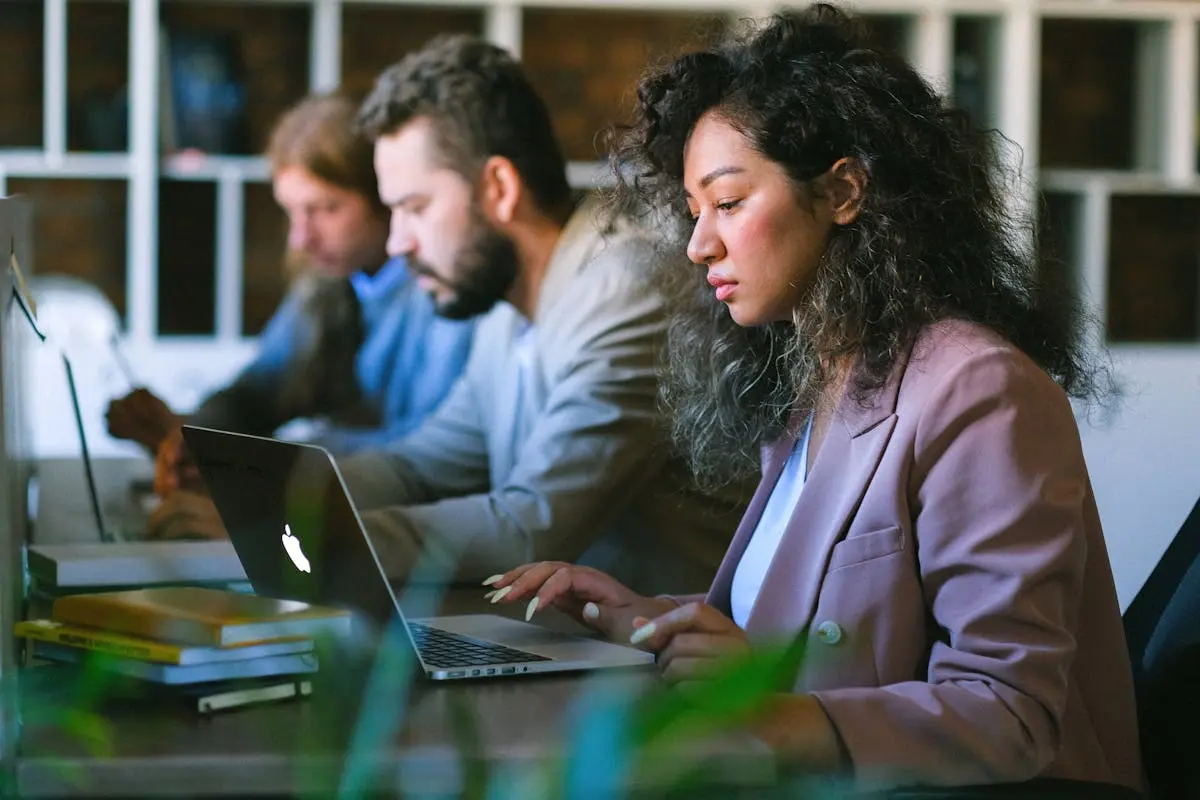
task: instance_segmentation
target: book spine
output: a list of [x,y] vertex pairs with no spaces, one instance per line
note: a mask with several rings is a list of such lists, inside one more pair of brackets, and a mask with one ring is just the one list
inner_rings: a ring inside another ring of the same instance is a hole
[[26,638],[66,645],[86,650],[135,659],[177,665],[181,663],[182,648],[168,644],[151,642],[143,643],[132,642],[122,637],[109,638],[101,632],[90,634],[51,628],[23,627],[17,633]]
[[98,602],[96,596],[80,595],[71,595],[56,599],[52,607],[51,618],[57,622],[86,627],[99,628],[122,634],[189,645],[206,646],[222,646],[221,630],[200,620],[166,616],[156,609],[147,606],[132,608],[116,603],[109,604]]

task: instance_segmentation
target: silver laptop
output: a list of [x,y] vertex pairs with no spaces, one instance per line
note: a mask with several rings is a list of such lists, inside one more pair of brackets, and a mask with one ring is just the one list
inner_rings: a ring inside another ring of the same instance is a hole
[[187,426],[182,432],[254,591],[263,595],[351,608],[382,627],[398,617],[427,677],[436,680],[507,677],[527,674],[652,665],[653,655],[630,647],[558,632],[496,615],[472,615],[407,619],[380,562],[331,455],[321,447]]

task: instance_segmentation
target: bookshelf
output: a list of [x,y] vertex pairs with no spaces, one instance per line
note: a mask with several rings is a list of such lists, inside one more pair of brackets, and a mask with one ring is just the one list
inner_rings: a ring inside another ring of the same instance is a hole
[[[254,338],[285,290],[281,261],[286,223],[272,201],[261,151],[274,118],[307,90],[343,86],[361,95],[381,69],[440,31],[477,32],[519,54],[549,103],[578,188],[605,180],[597,132],[630,108],[633,80],[642,67],[731,22],[780,7],[718,0],[202,0],[1,0],[0,44],[11,66],[0,79],[0,105],[24,111],[0,118],[0,192],[30,194],[37,204],[35,239],[40,270],[70,272],[96,283],[112,299],[124,321],[124,345],[159,391],[182,407],[230,375],[252,349]],[[871,18],[876,39],[904,53],[925,75],[1020,146],[1026,201],[1037,205],[1056,256],[1103,317],[1109,343],[1116,348],[1169,346],[1200,349],[1200,243],[1196,235],[1200,177],[1197,173],[1197,96],[1200,91],[1200,4],[1182,0],[861,0],[850,5]],[[245,68],[249,153],[194,155],[159,151],[158,31],[160,27],[233,33]]]

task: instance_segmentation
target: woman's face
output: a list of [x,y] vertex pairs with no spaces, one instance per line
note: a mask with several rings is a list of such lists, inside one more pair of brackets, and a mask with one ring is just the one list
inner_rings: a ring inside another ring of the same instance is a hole
[[794,185],[781,166],[752,149],[742,134],[713,112],[706,113],[696,124],[684,148],[684,186],[695,225],[687,250],[690,261],[707,267],[707,277],[717,300],[726,304],[734,321],[745,327],[789,320],[811,284],[838,215],[832,203],[822,196],[802,204]]

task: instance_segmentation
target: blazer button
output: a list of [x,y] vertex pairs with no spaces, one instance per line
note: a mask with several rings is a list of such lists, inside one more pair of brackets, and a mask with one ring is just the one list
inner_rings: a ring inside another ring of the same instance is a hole
[[843,629],[836,622],[830,621],[824,621],[819,624],[816,631],[817,637],[820,642],[829,645],[836,645],[841,642],[843,635]]

